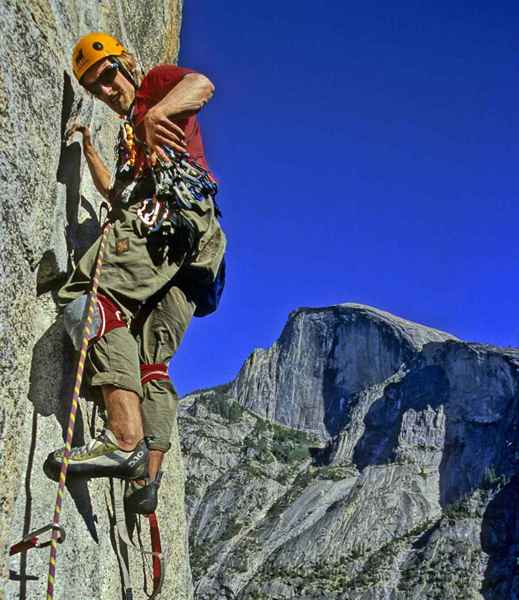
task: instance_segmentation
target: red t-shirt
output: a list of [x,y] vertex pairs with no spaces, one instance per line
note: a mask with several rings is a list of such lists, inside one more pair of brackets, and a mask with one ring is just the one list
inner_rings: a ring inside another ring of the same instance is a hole
[[[147,111],[168,94],[181,80],[186,74],[195,72],[193,70],[172,65],[159,65],[150,70],[144,78],[141,85],[136,92],[133,113],[133,120],[135,124],[137,137],[143,140],[144,134],[143,129],[140,125]],[[205,156],[201,131],[195,114],[187,118],[174,121],[184,130],[187,146],[187,150],[190,155],[200,166],[209,171]]]

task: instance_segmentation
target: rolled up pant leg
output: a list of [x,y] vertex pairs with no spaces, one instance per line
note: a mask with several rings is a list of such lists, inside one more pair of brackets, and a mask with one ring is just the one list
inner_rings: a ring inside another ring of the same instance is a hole
[[[141,373],[144,364],[148,366],[148,372],[154,372],[150,365],[157,365],[156,372],[162,367],[165,371],[171,358],[177,350],[194,313],[195,305],[180,288],[175,286],[170,288],[149,314],[140,327],[137,336],[139,340],[139,356],[141,363]],[[171,435],[175,420],[178,397],[176,391],[170,381],[165,379],[149,379],[145,377],[143,385],[142,406],[144,430],[150,449],[165,451],[169,449]]]
[[90,385],[94,386],[112,385],[117,388],[132,391],[142,398],[143,394],[140,378],[138,341],[126,327],[120,327],[110,331],[94,342],[89,349],[86,366]]

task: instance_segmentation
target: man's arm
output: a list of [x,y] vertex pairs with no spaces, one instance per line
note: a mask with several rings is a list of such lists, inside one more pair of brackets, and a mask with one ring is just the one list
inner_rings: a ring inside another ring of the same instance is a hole
[[75,125],[69,132],[69,136],[76,132],[80,132],[83,137],[83,151],[95,186],[99,192],[105,199],[110,200],[109,196],[111,180],[111,175],[94,146],[92,141],[90,129],[88,127],[80,125]]
[[199,112],[203,107],[213,96],[215,88],[211,81],[204,75],[195,73],[188,73],[182,79],[161,101],[148,110],[142,122],[144,130],[144,138],[149,148],[165,160],[168,160],[160,146],[165,144],[180,152],[184,152],[186,148],[184,131],[174,122],[188,117]]

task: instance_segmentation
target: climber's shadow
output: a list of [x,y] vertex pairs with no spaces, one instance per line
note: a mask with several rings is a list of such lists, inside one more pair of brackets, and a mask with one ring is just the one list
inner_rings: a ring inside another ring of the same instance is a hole
[[[61,427],[63,440],[65,440],[71,399],[74,385],[72,368],[76,361],[75,352],[64,329],[61,316],[44,334],[35,345],[33,350],[28,397],[34,408],[33,413],[30,444],[24,482],[25,490],[25,505],[24,509],[22,537],[42,524],[32,522],[33,497],[32,485],[38,441],[41,445],[42,435],[39,431],[39,417],[55,416]],[[98,537],[91,499],[86,480],[69,479],[67,485],[68,491],[92,538],[97,542]],[[27,582],[35,578],[27,574],[27,565],[26,554],[21,554],[19,574],[11,572],[9,578],[20,581],[20,598],[27,598]],[[85,425],[82,413],[78,409],[73,445],[80,445],[84,443]],[[39,456],[35,467],[41,469],[43,457]],[[92,419],[96,419],[94,409]],[[49,505],[49,514],[53,510]]]
[[[61,145],[56,177],[57,182],[65,187],[65,202],[64,213],[62,217],[66,224],[64,234],[66,240],[68,261],[67,272],[71,270],[98,235],[100,231],[100,224],[94,206],[80,193],[81,181],[81,144],[76,141],[70,143],[70,126],[72,114],[80,111],[82,104],[82,99],[76,99],[69,75],[65,71],[64,75],[62,109],[60,127]],[[51,291],[55,292],[65,281],[66,275],[57,263],[56,255],[54,249],[49,249],[43,255],[39,263],[37,275],[37,295]],[[80,212],[83,218],[79,219]]]
[[[61,137],[62,143],[56,177],[57,181],[65,186],[66,192],[66,235],[69,256],[76,263],[99,233],[100,225],[95,210],[85,197],[80,194],[81,174],[81,145],[77,142],[68,143],[70,121],[75,100],[70,77],[65,71],[64,78],[63,105],[61,119]],[[86,210],[88,217],[79,221],[78,215],[80,207]],[[75,110],[80,109],[82,103],[80,99]]]
[[[77,359],[74,349],[64,329],[62,317],[58,319],[37,343],[34,348],[30,381],[29,398],[35,409],[35,413],[45,416],[54,414],[61,426],[63,440],[65,440],[68,423],[71,399],[73,394],[74,380],[74,367]],[[86,480],[69,480],[67,486],[76,506],[93,538],[98,541],[91,501]],[[85,424],[81,410],[78,410],[72,446],[84,445],[85,441],[85,428],[92,430],[93,424]],[[53,359],[57,351],[58,356],[63,357],[60,374],[56,378],[56,369],[60,368]],[[95,421],[95,403],[91,420]],[[82,390],[84,397],[87,390]],[[95,400],[91,396],[87,400]]]
[[[32,522],[34,467],[40,468],[45,456],[40,454],[43,437],[39,417],[55,416],[61,427],[63,440],[65,440],[74,383],[73,379],[77,358],[63,326],[63,321],[60,316],[55,323],[43,334],[34,347],[31,364],[29,398],[34,407],[28,460],[25,476],[25,501],[22,537],[42,524]],[[72,116],[80,112],[82,101],[75,96],[70,76],[64,72],[63,95],[60,129],[62,140],[56,176],[57,182],[65,187],[64,214],[58,217],[66,223],[68,272],[99,234],[99,222],[94,206],[80,193],[81,175],[81,145],[77,142],[69,143],[67,129],[70,125]],[[49,249],[40,260],[37,277],[37,295],[49,292],[55,294],[66,278],[63,267],[59,268],[55,252]],[[67,488],[94,541],[98,541],[95,518],[91,499],[86,481],[78,479],[74,480],[68,478]],[[11,572],[9,577],[20,582],[20,598],[27,598],[27,582],[35,578],[27,573],[27,556],[22,552],[19,573]],[[85,442],[85,428],[89,427],[79,409],[77,416],[72,446],[81,445]],[[90,428],[92,430],[96,412],[94,407]],[[39,478],[44,477],[41,473],[36,478],[40,486]],[[48,451],[56,448],[44,448]]]

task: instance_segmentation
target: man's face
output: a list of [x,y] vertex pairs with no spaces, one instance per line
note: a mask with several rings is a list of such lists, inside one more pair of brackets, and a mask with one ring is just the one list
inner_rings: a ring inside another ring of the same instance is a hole
[[113,67],[113,63],[110,59],[106,58],[88,68],[81,81],[82,85],[114,111],[121,115],[125,115],[129,109],[135,97],[135,90],[133,86],[122,74],[119,69]]

